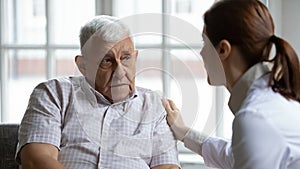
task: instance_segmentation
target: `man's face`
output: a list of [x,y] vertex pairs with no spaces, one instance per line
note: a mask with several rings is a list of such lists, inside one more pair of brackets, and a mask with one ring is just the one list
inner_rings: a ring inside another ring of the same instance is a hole
[[[134,91],[136,66],[137,51],[134,50],[133,41],[129,38],[127,38],[113,45],[112,48],[107,49],[108,52],[105,54],[100,62],[96,75],[95,82],[95,89],[105,96],[108,100],[112,102],[116,102],[121,100],[125,98]],[[106,45],[109,46],[111,45]]]

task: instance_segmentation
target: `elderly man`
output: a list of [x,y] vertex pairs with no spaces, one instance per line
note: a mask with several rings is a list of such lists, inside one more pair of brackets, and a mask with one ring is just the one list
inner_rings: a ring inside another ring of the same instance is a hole
[[19,142],[16,157],[23,169],[36,169],[40,168],[51,169],[131,169],[135,168],[142,169],[174,169],[179,168],[178,155],[175,140],[166,122],[166,115],[159,96],[150,90],[135,86],[135,68],[138,52],[134,47],[128,28],[117,19],[110,16],[99,16],[83,26],[80,33],[81,55],[75,56],[75,61],[83,76],[64,77],[50,80],[40,84],[35,88],[30,98],[29,104],[21,123],[19,134]]

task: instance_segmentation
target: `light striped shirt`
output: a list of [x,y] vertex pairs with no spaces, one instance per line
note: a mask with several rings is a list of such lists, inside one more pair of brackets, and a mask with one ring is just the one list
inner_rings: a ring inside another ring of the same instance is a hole
[[30,98],[29,105],[21,122],[19,134],[19,144],[17,150],[17,154],[25,144],[34,142],[47,143],[55,146],[60,150],[58,159],[67,169],[131,169],[135,168],[144,169],[150,168],[162,164],[175,164],[179,165],[176,141],[166,121],[166,113],[161,103],[161,99],[159,95],[152,91],[144,88],[136,87],[135,92],[127,98],[122,101],[112,104],[90,86],[83,76],[76,77],[67,77],[55,79],[39,84],[34,90]]

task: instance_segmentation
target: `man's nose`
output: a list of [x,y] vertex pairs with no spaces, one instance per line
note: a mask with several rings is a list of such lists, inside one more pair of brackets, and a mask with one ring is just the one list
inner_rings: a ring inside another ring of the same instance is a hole
[[116,68],[114,72],[114,75],[113,76],[118,79],[122,79],[124,77],[126,73],[122,64],[121,63],[117,63]]

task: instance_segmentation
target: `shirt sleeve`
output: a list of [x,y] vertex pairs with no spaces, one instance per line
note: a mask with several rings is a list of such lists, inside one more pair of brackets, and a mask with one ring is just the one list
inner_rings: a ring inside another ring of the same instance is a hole
[[206,165],[210,167],[220,168],[227,169],[231,169],[233,165],[234,161],[234,160],[231,148],[231,141],[220,138],[214,137],[210,137],[206,135],[192,129],[187,133],[187,134],[184,139],[184,145],[189,149],[202,156]]
[[58,95],[56,91],[43,83],[37,86],[33,91],[30,97],[29,103],[23,118],[20,125],[19,134],[19,142],[17,148],[16,159],[20,164],[20,160],[18,155],[21,149],[25,144],[34,142],[51,144],[55,146],[59,149],[61,137],[61,124],[60,103]]
[[159,120],[158,119],[157,124],[154,130],[153,139],[152,151],[152,155],[153,155],[151,160],[150,167],[153,167],[164,164],[174,164],[178,166],[180,166],[178,157],[177,142],[172,132],[167,123],[165,114],[163,114]]
[[275,169],[284,168],[287,160],[286,158],[289,151],[285,144],[284,140],[277,131],[275,127],[270,124],[265,118],[255,113],[247,111],[248,112],[242,112],[237,115],[236,116],[233,123],[233,129],[232,148],[235,160],[234,169],[247,169],[270,168]]

